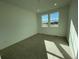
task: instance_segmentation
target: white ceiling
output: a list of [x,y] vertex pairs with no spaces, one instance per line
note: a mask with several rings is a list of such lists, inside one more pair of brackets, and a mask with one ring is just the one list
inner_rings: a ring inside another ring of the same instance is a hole
[[[37,8],[38,9],[40,9],[40,12],[44,12],[54,8],[55,7],[59,7],[57,8],[62,7],[66,5],[70,3],[69,2],[72,0],[0,0],[1,1],[14,5],[19,7],[22,8],[32,11],[37,12]],[[54,6],[55,3],[57,3],[57,6]],[[38,11],[39,11],[39,10],[38,10]]]

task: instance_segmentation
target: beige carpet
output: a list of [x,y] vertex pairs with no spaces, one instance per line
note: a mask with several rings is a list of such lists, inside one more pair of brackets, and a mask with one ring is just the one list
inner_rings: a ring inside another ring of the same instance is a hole
[[1,51],[2,57],[2,59],[72,59],[72,54],[68,45],[66,41],[66,38],[62,37],[52,36],[42,34],[38,34],[36,35],[31,37],[20,42],[5,49]]

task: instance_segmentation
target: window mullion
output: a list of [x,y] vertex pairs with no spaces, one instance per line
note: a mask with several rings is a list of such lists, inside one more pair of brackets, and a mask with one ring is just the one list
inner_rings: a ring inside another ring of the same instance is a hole
[[50,14],[48,12],[48,27],[50,27]]

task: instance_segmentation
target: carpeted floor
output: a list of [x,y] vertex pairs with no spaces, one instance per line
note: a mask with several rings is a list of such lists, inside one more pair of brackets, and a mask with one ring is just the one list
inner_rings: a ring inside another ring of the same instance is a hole
[[11,46],[1,51],[2,57],[2,59],[72,59],[72,54],[69,47],[67,41],[66,43],[66,38],[62,37],[52,36],[42,34],[39,34],[35,35],[18,43]]

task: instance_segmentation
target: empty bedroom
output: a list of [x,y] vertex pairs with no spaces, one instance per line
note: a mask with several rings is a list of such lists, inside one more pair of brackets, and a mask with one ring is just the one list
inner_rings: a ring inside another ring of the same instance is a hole
[[78,39],[78,0],[0,0],[0,59],[77,59],[78,57]]

